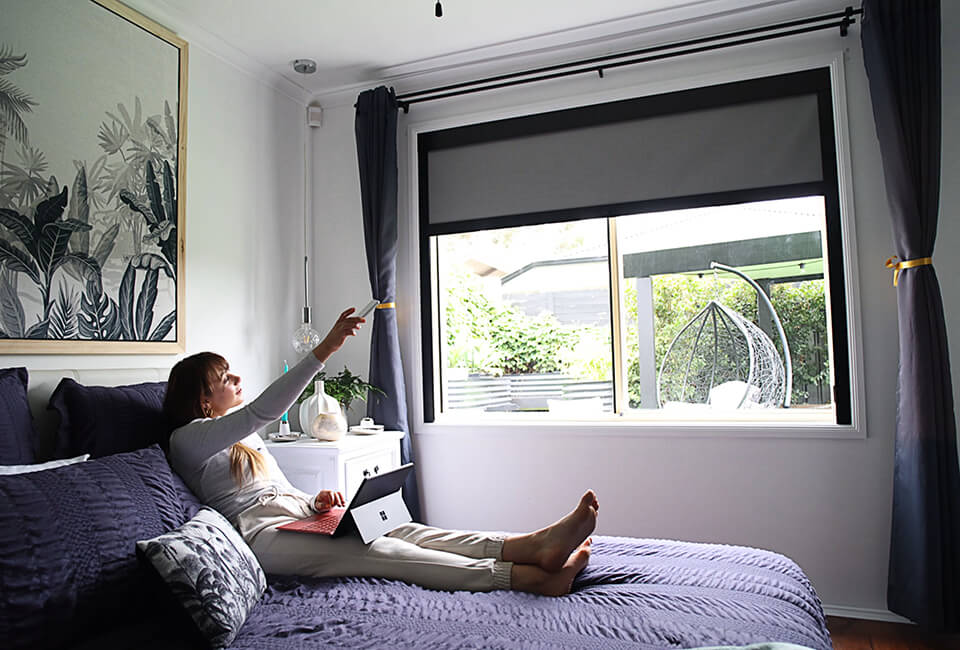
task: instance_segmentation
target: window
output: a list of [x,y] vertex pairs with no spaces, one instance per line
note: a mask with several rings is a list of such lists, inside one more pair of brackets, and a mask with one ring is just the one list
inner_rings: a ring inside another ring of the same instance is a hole
[[439,236],[436,244],[439,271],[441,380],[444,411],[471,409],[489,411],[542,411],[563,409],[565,400],[576,399],[581,407],[589,403],[598,412],[613,412],[610,282],[606,220],[589,220]]
[[624,359],[627,369],[625,405],[629,409],[667,409],[682,417],[696,417],[708,406],[707,417],[753,418],[758,408],[787,406],[793,410],[780,418],[833,422],[827,319],[824,249],[826,225],[823,196],[814,196],[727,206],[618,217],[616,227],[621,273],[621,318],[625,324]]
[[420,135],[421,273],[424,319],[424,411],[427,422],[444,412],[489,418],[503,412],[535,417],[851,423],[842,253],[829,72],[818,70],[428,133]]

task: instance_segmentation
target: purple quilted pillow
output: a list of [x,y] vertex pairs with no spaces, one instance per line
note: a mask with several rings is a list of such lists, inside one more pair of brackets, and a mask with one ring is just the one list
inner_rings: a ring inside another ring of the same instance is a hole
[[31,464],[35,462],[34,442],[35,436],[32,417],[27,399],[27,390],[28,374],[25,367],[0,369],[0,465],[14,465]]
[[186,519],[190,519],[203,507],[203,503],[198,498],[175,471],[171,471],[174,486],[182,506],[183,506]]
[[48,407],[60,413],[60,423],[54,455],[59,459],[88,453],[94,458],[143,448],[155,443],[166,446],[170,430],[161,411],[167,382],[155,382],[113,387],[82,385],[69,378],[63,378],[52,395]]
[[147,575],[135,558],[135,542],[168,532],[187,521],[163,452],[155,445],[148,448],[43,471],[0,477],[0,638],[5,648],[48,648],[76,642],[120,621],[129,622],[154,610],[156,594]]

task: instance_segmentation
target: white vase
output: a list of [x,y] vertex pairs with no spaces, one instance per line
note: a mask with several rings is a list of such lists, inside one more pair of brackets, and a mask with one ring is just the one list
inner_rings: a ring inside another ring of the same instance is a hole
[[303,433],[308,434],[310,430],[309,428],[312,421],[319,411],[317,405],[319,399],[318,395],[322,392],[322,388],[323,382],[317,381],[315,384],[314,394],[302,401],[298,410],[300,427]]
[[334,441],[339,439],[347,429],[347,423],[340,406],[336,399],[326,394],[324,388],[324,382],[317,380],[315,384],[314,394],[302,403],[299,410],[300,424],[305,433],[310,433],[314,438],[324,441]]

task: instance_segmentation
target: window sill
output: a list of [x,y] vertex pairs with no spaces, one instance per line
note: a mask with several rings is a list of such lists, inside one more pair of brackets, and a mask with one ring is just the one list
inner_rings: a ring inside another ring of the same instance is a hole
[[483,413],[481,421],[475,413],[450,413],[441,415],[432,423],[420,423],[416,430],[416,435],[450,435],[506,437],[527,436],[533,437],[584,436],[602,438],[733,438],[866,439],[865,428],[854,425],[839,425],[824,421],[824,412],[818,412],[816,419],[808,413],[774,421],[765,416],[751,414],[719,423],[704,416],[697,418],[686,417],[682,419],[661,413],[644,417],[608,414],[590,418],[552,417],[544,413]]

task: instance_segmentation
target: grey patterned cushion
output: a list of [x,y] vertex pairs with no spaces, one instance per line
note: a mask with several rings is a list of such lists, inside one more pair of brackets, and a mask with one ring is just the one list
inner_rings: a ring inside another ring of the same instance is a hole
[[225,647],[231,643],[266,589],[266,580],[258,560],[242,538],[226,519],[216,511],[204,507],[190,520],[171,532],[136,544],[138,556],[152,567],[165,583],[174,598],[189,616],[203,637],[214,647]]

